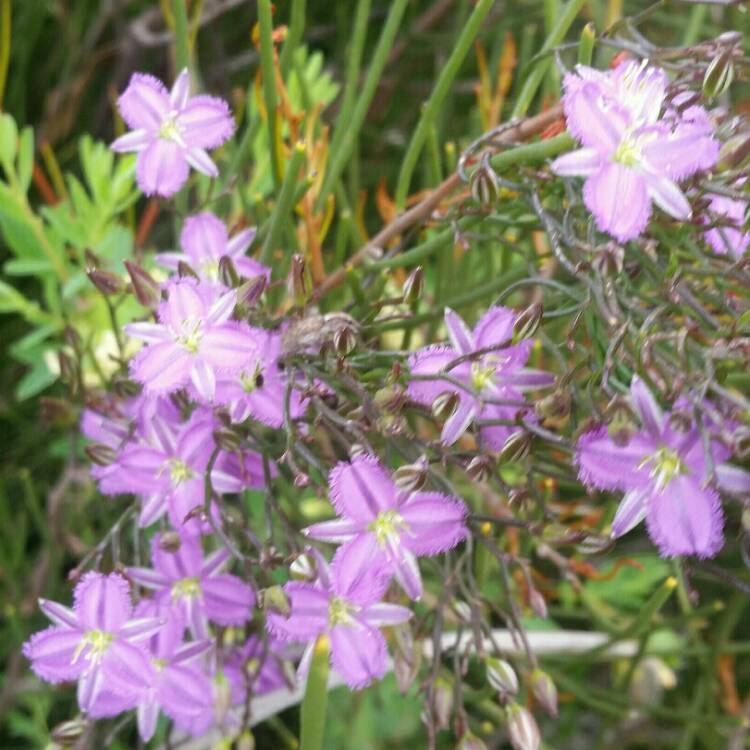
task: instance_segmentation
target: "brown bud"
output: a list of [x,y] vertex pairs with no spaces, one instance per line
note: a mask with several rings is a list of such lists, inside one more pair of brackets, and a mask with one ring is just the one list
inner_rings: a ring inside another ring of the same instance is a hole
[[622,272],[625,254],[622,246],[612,241],[599,248],[593,260],[592,265],[595,271],[604,276],[617,276]]
[[220,258],[218,266],[218,278],[223,285],[230,288],[235,288],[241,285],[241,278],[237,270],[231,257],[225,255]]
[[456,750],[488,750],[486,744],[482,740],[469,730],[467,730],[461,737],[456,747]]
[[302,307],[309,301],[312,290],[310,273],[305,260],[301,254],[297,253],[292,256],[290,272],[288,279],[288,291],[294,302],[297,307]]
[[532,714],[525,708],[515,703],[511,703],[506,709],[507,724],[506,727],[509,739],[511,744],[515,750],[538,750],[540,746],[541,740],[539,730],[536,722]]
[[470,178],[470,184],[472,195],[475,201],[483,206],[491,206],[499,199],[501,187],[499,177],[490,164],[489,157],[485,156],[482,160],[479,166],[475,169]]
[[99,257],[89,248],[84,248],[84,263],[85,269],[87,273],[100,267],[101,261]]
[[213,437],[216,445],[225,451],[234,452],[239,451],[242,445],[242,436],[235,430],[231,428],[221,428],[223,429],[218,429],[213,432]]
[[61,349],[58,353],[58,360],[61,378],[69,387],[72,393],[75,394],[77,390],[78,380],[78,366],[75,360],[66,352]]
[[529,454],[532,443],[532,435],[525,430],[519,430],[507,438],[499,455],[499,460],[501,464],[518,462],[524,459]]
[[403,303],[412,305],[418,301],[421,296],[424,286],[424,272],[422,266],[416,266],[407,277],[403,285]]
[[132,288],[138,302],[144,307],[152,310],[156,309],[161,300],[161,290],[158,284],[148,272],[132,261],[126,260],[124,263],[130,277]]
[[127,399],[137,396],[141,390],[141,386],[134,381],[121,377],[115,377],[113,380],[112,385],[114,393],[120,398]]
[[199,279],[198,275],[195,271],[189,264],[184,261],[180,260],[177,267],[177,273],[180,278],[191,278]]
[[50,733],[50,737],[53,742],[65,748],[72,747],[81,739],[86,728],[86,723],[82,716],[74,719],[62,722],[54,727]]
[[396,484],[400,489],[409,492],[415,492],[421,489],[425,484],[427,477],[427,473],[428,463],[426,457],[420,457],[417,461],[412,464],[405,465],[400,467],[394,472],[393,477]]
[[565,418],[570,414],[571,404],[571,394],[567,389],[559,388],[536,403],[535,411],[540,418],[545,419],[559,420]]
[[536,615],[542,619],[546,619],[548,615],[548,611],[546,601],[543,595],[535,588],[531,588],[529,592],[529,604]]
[[101,444],[89,444],[84,447],[84,451],[91,461],[96,464],[102,466],[107,466],[113,463],[116,458],[116,454],[114,450],[108,446]]
[[705,97],[709,99],[713,99],[726,92],[731,85],[734,77],[734,47],[726,47],[719,52],[709,64],[706,70],[703,81],[702,90]]
[[87,271],[88,278],[101,293],[108,296],[117,294],[123,290],[124,286],[122,280],[114,273],[98,269]]
[[485,455],[474,456],[466,468],[467,475],[473,480],[479,482],[485,481],[493,474],[496,467],[494,460],[490,457]]
[[432,405],[432,413],[436,418],[444,421],[450,418],[455,412],[459,403],[459,395],[454,391],[447,390],[437,396]]
[[432,698],[434,715],[436,723],[438,729],[443,730],[448,728],[453,710],[454,696],[454,691],[453,686],[450,681],[443,677],[438,677],[433,684],[433,694]]
[[347,356],[356,348],[357,342],[357,335],[355,330],[349,325],[342,325],[333,333],[333,343],[336,353],[343,357]]
[[252,307],[256,305],[260,299],[267,286],[267,277],[264,275],[259,275],[246,281],[239,287],[237,295],[237,304],[246,307]]
[[533,336],[541,323],[543,316],[543,306],[539,303],[533,303],[516,317],[513,328],[513,334],[512,341],[514,344],[529,338]]
[[558,696],[556,686],[548,674],[537,667],[532,673],[530,678],[532,691],[537,700],[547,714],[553,718],[557,717],[558,713]]
[[517,694],[519,689],[519,684],[517,676],[514,669],[507,661],[493,657],[488,657],[485,662],[486,668],[487,680],[494,689],[500,693],[507,696],[513,696]]
[[306,581],[313,581],[317,575],[314,560],[307,554],[304,553],[297,556],[291,563],[289,567],[291,577],[295,580]]
[[181,546],[181,538],[178,532],[169,529],[168,531],[162,532],[159,538],[159,547],[166,552],[173,554],[179,550]]

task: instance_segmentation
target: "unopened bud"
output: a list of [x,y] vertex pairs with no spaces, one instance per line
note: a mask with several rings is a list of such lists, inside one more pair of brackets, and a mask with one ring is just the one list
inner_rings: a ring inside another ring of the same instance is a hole
[[233,452],[239,451],[242,445],[242,435],[238,434],[234,429],[228,428],[214,430],[213,435],[215,443],[218,447],[226,451]]
[[623,247],[615,242],[611,241],[606,243],[596,254],[592,262],[593,269],[603,276],[618,276],[622,272],[625,256]]
[[518,430],[507,438],[499,454],[499,460],[501,464],[518,462],[527,457],[530,451],[532,443],[532,435],[525,430]]
[[250,730],[246,730],[236,739],[235,744],[236,750],[256,750],[256,744],[254,736]]
[[744,166],[750,154],[750,133],[744,131],[728,139],[722,147],[720,151],[718,165],[719,171],[730,170],[737,169]]
[[620,447],[627,446],[635,433],[636,427],[630,414],[623,409],[617,409],[607,426],[608,433],[613,442]]
[[108,296],[117,294],[123,290],[123,281],[114,273],[98,269],[94,269],[87,272],[88,277],[97,289],[103,294]]
[[534,613],[542,619],[546,619],[548,615],[548,611],[546,601],[543,595],[535,588],[531,588],[529,592],[529,603]]
[[264,611],[278,613],[287,618],[291,611],[291,607],[287,595],[280,586],[273,586],[259,591],[258,598],[259,605]]
[[177,267],[177,273],[180,278],[190,278],[199,279],[198,275],[195,271],[187,262],[180,260]]
[[543,317],[543,306],[539,303],[533,303],[517,316],[513,326],[513,334],[512,341],[514,344],[532,337],[538,329]]
[[181,538],[178,532],[173,530],[169,530],[161,533],[159,537],[159,547],[164,551],[173,554],[180,550],[181,544]]
[[536,403],[535,411],[540,418],[545,419],[558,420],[566,418],[570,414],[571,404],[571,394],[567,389],[559,388]]
[[558,713],[558,696],[555,684],[547,673],[538,668],[531,673],[531,689],[536,699],[549,716],[553,718],[557,717]]
[[421,489],[425,484],[427,477],[427,472],[428,464],[427,459],[423,456],[412,464],[399,467],[393,474],[393,478],[397,486],[402,490],[408,492],[415,492]]
[[338,355],[345,357],[351,353],[355,348],[357,344],[357,336],[355,331],[350,325],[342,325],[334,332],[333,339],[334,349]]
[[373,402],[376,407],[393,413],[399,412],[406,401],[404,388],[400,385],[396,384],[391,384],[377,390],[373,397]]
[[132,288],[138,302],[144,307],[152,310],[156,309],[161,300],[161,290],[159,285],[151,275],[138,265],[127,259],[124,263],[130,277]]
[[316,575],[316,568],[312,559],[308,554],[303,553],[297,556],[292,562],[289,568],[292,579],[303,581],[311,581],[315,579]]
[[689,410],[685,409],[673,409],[669,416],[669,424],[670,428],[677,432],[684,433],[691,431],[693,424],[693,419]]
[[310,486],[310,480],[309,476],[301,472],[295,474],[293,482],[294,486],[301,489]]
[[63,341],[76,352],[81,352],[83,347],[83,343],[79,333],[72,326],[66,326],[66,327],[63,333]]
[[487,750],[487,745],[477,736],[468,729],[461,737],[456,747],[456,750]]
[[267,286],[267,277],[264,275],[259,275],[248,280],[239,287],[237,295],[237,302],[239,306],[252,307],[256,305],[260,299]]
[[122,399],[128,399],[137,396],[141,391],[141,386],[134,381],[120,377],[115,377],[112,383],[112,387],[115,394]]
[[351,459],[363,456],[367,456],[368,452],[364,445],[360,443],[353,443],[349,449],[349,455]]
[[75,394],[78,383],[77,379],[78,373],[78,367],[76,361],[66,352],[61,349],[58,353],[58,361],[61,378],[70,388],[72,393]]
[[487,678],[491,686],[500,693],[504,695],[512,696],[518,694],[519,684],[518,679],[514,669],[507,661],[493,657],[488,657],[485,662]]
[[50,736],[53,742],[63,747],[73,747],[82,736],[86,728],[86,721],[81,717],[66,721],[59,724],[52,729]]
[[107,466],[113,463],[116,458],[116,454],[114,450],[108,446],[103,444],[89,444],[84,447],[84,451],[91,461],[96,464],[102,466]]
[[225,286],[229,288],[235,288],[241,285],[241,278],[237,270],[231,257],[225,255],[220,258],[218,265],[218,277],[220,282]]
[[720,53],[715,56],[708,66],[704,76],[702,88],[704,96],[709,99],[713,99],[726,92],[731,85],[734,77],[734,63],[733,59],[734,51],[734,47],[729,47],[723,49]]
[[217,671],[213,679],[214,693],[214,718],[218,725],[223,724],[225,718],[232,705],[232,695],[231,686],[223,671]]
[[454,691],[453,686],[450,681],[443,677],[439,677],[434,681],[433,692],[433,707],[437,728],[441,730],[448,728],[453,710],[454,696]]
[[421,296],[424,286],[424,271],[421,266],[417,266],[407,277],[403,285],[403,300],[405,304],[411,305],[417,302]]
[[459,404],[459,395],[454,391],[445,391],[439,394],[432,404],[432,414],[438,419],[444,421],[450,418],[455,412]]
[[732,437],[732,453],[739,459],[744,459],[750,456],[750,428],[745,426],[741,426],[736,428]]
[[473,457],[466,468],[466,473],[473,481],[482,482],[488,479],[494,473],[495,467],[495,462],[489,456],[483,455]]
[[89,248],[84,248],[84,263],[85,269],[87,273],[100,267],[101,261],[99,257]]
[[480,164],[471,175],[470,180],[470,184],[472,195],[475,201],[483,206],[489,206],[495,203],[498,199],[500,195],[501,187],[498,175],[491,166],[489,160],[488,156],[485,156]]
[[290,272],[288,279],[288,291],[294,302],[297,307],[302,307],[309,301],[311,294],[311,282],[310,273],[305,260],[301,254],[297,253],[292,256]]
[[506,707],[507,724],[506,728],[510,742],[515,750],[538,750],[541,740],[539,730],[536,722],[532,714],[525,708],[515,703]]

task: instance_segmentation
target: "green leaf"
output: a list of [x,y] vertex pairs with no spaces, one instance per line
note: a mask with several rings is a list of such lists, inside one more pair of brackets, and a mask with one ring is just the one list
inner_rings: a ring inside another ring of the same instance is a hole
[[33,368],[22,377],[15,391],[16,398],[20,401],[30,398],[38,394],[56,381],[57,375],[51,372],[43,361],[36,363]]
[[55,269],[51,262],[46,258],[19,258],[10,260],[4,264],[3,269],[6,275],[11,276],[25,276],[42,275],[46,273],[54,273]]
[[14,118],[6,112],[0,115],[0,161],[7,172],[11,170],[15,157],[18,139],[18,130]]
[[0,280],[0,313],[15,313],[19,314],[30,323],[40,325],[57,325],[53,317],[43,310],[34,302],[26,298],[12,286]]
[[32,176],[34,156],[34,143],[33,128],[26,126],[21,132],[19,143],[19,147],[17,169],[18,179],[24,193],[28,192]]

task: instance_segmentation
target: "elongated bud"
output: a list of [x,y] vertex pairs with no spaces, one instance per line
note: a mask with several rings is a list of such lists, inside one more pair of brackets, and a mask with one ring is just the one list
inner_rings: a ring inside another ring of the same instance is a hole
[[351,326],[344,324],[335,331],[333,337],[333,342],[334,348],[337,354],[343,357],[347,356],[356,348],[357,342],[357,335],[355,330]]
[[77,392],[78,380],[77,381],[78,366],[76,362],[67,352],[60,350],[58,353],[58,362],[60,371],[61,379],[69,386],[70,390],[73,395]]
[[529,592],[529,603],[532,609],[537,616],[543,619],[546,619],[548,615],[548,611],[546,601],[543,595],[535,588],[531,588]]
[[231,686],[223,671],[217,671],[213,679],[214,691],[214,718],[218,724],[222,724],[226,716],[232,705],[232,701]]
[[529,454],[532,443],[532,435],[525,430],[519,430],[507,438],[499,454],[499,464],[512,463],[523,460]]
[[405,281],[403,287],[403,303],[411,305],[417,302],[421,296],[424,286],[424,269],[420,266],[418,266],[410,272]]
[[750,133],[745,131],[729,139],[722,147],[720,151],[718,166],[719,171],[733,169],[737,169],[745,165],[747,160],[750,155]]
[[581,33],[578,55],[578,63],[582,65],[590,66],[592,59],[594,46],[596,38],[596,32],[594,24],[589,21],[584,27]]
[[483,206],[489,206],[495,203],[499,199],[501,187],[498,175],[491,166],[489,161],[489,157],[485,156],[470,177],[470,186],[473,198],[478,203]]
[[461,737],[456,747],[456,750],[488,750],[486,744],[477,736],[468,729]]
[[519,684],[517,676],[512,666],[505,660],[493,657],[488,657],[485,661],[487,678],[491,686],[500,693],[507,696],[513,696],[517,694],[519,689]]
[[273,586],[259,591],[258,596],[259,605],[265,612],[274,612],[286,617],[291,613],[291,607],[289,601],[283,589],[279,586]]
[[615,444],[621,447],[627,446],[635,433],[636,429],[632,416],[628,410],[624,407],[614,409],[612,417],[607,426],[607,430],[609,435]]
[[248,280],[239,287],[237,295],[237,304],[248,307],[256,306],[267,286],[267,279],[265,275],[259,275]]
[[66,721],[59,724],[52,729],[50,736],[53,742],[65,748],[74,746],[82,736],[86,728],[86,721],[81,717]]
[[85,269],[87,273],[98,268],[101,264],[100,258],[89,248],[85,248],[84,253],[84,261]]
[[66,326],[66,327],[63,333],[63,341],[77,353],[82,352],[83,344],[80,335],[73,326]]
[[604,276],[617,276],[622,272],[625,256],[623,247],[615,242],[607,242],[596,254],[592,262],[593,268],[599,273]]
[[558,388],[557,390],[537,402],[535,408],[537,415],[543,419],[550,419],[557,420],[565,418],[570,414],[571,404],[571,394],[566,388]]
[[428,461],[423,455],[415,462],[411,464],[399,467],[393,474],[393,478],[399,489],[409,492],[414,492],[420,490],[425,484],[427,476]]
[[716,55],[707,68],[704,76],[702,89],[705,97],[709,99],[715,98],[726,92],[731,85],[734,77],[734,63],[733,59],[734,51],[734,47],[729,47],[723,49],[720,53]]
[[192,278],[199,279],[198,275],[195,271],[189,264],[184,261],[180,260],[177,267],[177,273],[180,278]]
[[292,579],[302,581],[311,581],[315,579],[316,575],[316,568],[312,559],[308,554],[304,553],[297,556],[291,563],[289,568]]
[[536,699],[549,716],[553,718],[557,717],[558,713],[558,696],[555,684],[547,673],[538,668],[531,673],[531,689]]
[[514,321],[512,343],[517,343],[533,336],[541,324],[543,316],[543,306],[539,303],[533,303],[519,314]]
[[732,439],[732,444],[733,454],[740,459],[744,459],[750,456],[750,428],[743,426],[739,426],[734,432]]
[[134,381],[121,377],[115,377],[113,380],[112,385],[114,393],[120,398],[127,399],[137,396],[141,391],[141,386]]
[[432,405],[432,413],[436,418],[444,421],[451,417],[455,412],[459,403],[459,395],[454,391],[445,391],[437,396]]
[[135,297],[142,306],[152,310],[156,309],[161,300],[161,290],[159,285],[153,277],[141,267],[132,261],[126,260],[124,264],[128,272]]
[[111,272],[98,269],[94,269],[87,272],[88,278],[99,291],[108,296],[120,293],[124,287],[122,280],[115,274]]
[[412,628],[407,624],[401,624],[392,629],[395,641],[394,656],[394,671],[400,691],[405,694],[418,674],[421,660],[421,650],[415,644]]
[[180,550],[181,544],[181,538],[178,532],[171,530],[162,532],[159,538],[159,547],[166,552],[173,554]]
[[242,435],[238,434],[233,428],[223,428],[213,431],[213,437],[216,445],[226,451],[233,452],[239,451],[242,445],[243,440]]
[[488,479],[494,473],[495,467],[495,462],[488,456],[481,455],[473,457],[466,468],[466,473],[473,481],[482,482]]
[[508,737],[514,750],[538,750],[541,740],[539,730],[536,722],[532,714],[525,708],[515,703],[511,703],[506,709]]
[[231,288],[235,288],[241,285],[241,278],[237,271],[237,270],[231,257],[225,255],[220,258],[218,266],[218,278],[224,286]]
[[439,677],[434,681],[433,694],[433,706],[436,723],[438,729],[446,729],[450,726],[450,721],[453,710],[454,696],[454,691],[453,686],[450,681],[443,677]]
[[288,281],[288,287],[289,293],[297,307],[302,307],[309,301],[311,294],[311,284],[310,273],[304,258],[301,254],[297,253],[292,256],[291,265]]

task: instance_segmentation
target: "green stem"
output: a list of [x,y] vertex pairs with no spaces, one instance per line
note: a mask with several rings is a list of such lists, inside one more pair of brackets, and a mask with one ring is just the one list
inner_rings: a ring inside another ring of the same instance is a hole
[[265,264],[271,260],[271,256],[279,242],[287,217],[293,208],[299,172],[305,158],[305,147],[303,143],[298,143],[294,148],[275,207],[270,219],[270,227],[264,243],[260,257],[260,261]]
[[589,22],[585,26],[581,34],[578,52],[578,63],[583,65],[590,66],[592,61],[594,47],[596,39],[596,31],[593,23]]
[[172,5],[174,20],[175,46],[175,58],[177,74],[189,66],[189,35],[188,20],[185,0],[173,0]]
[[281,52],[279,64],[283,79],[286,81],[293,59],[294,53],[302,38],[305,26],[306,6],[306,0],[292,0],[292,4],[290,20],[287,36]]
[[518,164],[535,163],[555,156],[574,147],[575,143],[571,136],[565,132],[552,138],[520,146],[497,154],[490,159],[491,165],[497,172]]
[[276,133],[277,113],[277,103],[275,82],[274,53],[272,34],[272,16],[270,0],[257,0],[258,15],[260,30],[260,50],[263,88],[267,119],[269,145],[274,186],[278,188],[281,183],[281,170],[278,158]]
[[329,647],[329,640],[326,634],[319,636],[314,646],[312,660],[307,679],[306,687],[301,709],[301,725],[300,750],[322,750],[324,736],[328,695]]
[[342,137],[340,146],[332,156],[331,163],[315,205],[315,210],[320,211],[324,207],[326,198],[336,184],[347,164],[353,150],[356,139],[364,121],[376,90],[400,25],[401,19],[410,0],[395,0],[391,6],[375,50],[367,73],[349,122],[341,122],[345,131]]
[[[548,65],[552,62],[549,58],[539,61],[525,80],[512,114],[513,118],[523,117],[527,112],[546,73]],[[569,0],[556,23],[547,38],[539,54],[543,55],[549,52],[562,41],[586,0]]]
[[11,40],[11,0],[0,0],[0,108],[2,108],[10,58]]
[[440,75],[427,103],[423,108],[421,117],[413,134],[402,163],[398,177],[395,196],[396,208],[399,213],[403,210],[409,190],[410,181],[419,156],[429,132],[430,127],[434,121],[444,100],[472,45],[482,23],[492,6],[494,0],[479,0],[459,37],[453,50]]

